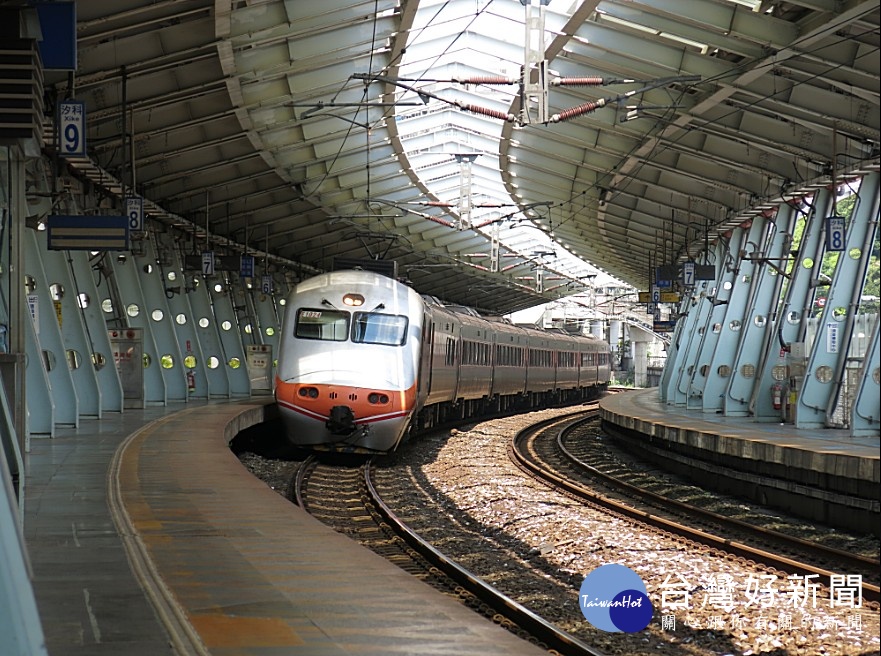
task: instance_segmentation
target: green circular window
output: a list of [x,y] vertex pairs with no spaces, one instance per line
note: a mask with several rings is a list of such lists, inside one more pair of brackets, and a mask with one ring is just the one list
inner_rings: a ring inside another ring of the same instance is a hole
[[238,369],[241,365],[241,361],[238,357],[233,357],[228,361],[228,365],[233,369]]
[[166,369],[170,369],[174,367],[174,357],[170,354],[165,354],[161,356],[160,361],[161,366]]

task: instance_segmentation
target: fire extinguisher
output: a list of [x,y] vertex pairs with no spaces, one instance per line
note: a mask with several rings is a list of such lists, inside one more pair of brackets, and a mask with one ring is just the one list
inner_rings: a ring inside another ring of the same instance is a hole
[[784,387],[782,383],[776,381],[771,387],[771,395],[773,407],[776,410],[781,410],[783,403]]
[[194,372],[191,370],[187,370],[186,375],[187,385],[188,389],[188,393],[191,394],[195,392],[196,388],[196,381]]

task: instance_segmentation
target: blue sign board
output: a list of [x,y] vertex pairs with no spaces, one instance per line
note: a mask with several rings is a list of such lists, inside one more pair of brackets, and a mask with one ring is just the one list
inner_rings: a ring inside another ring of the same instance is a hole
[[845,218],[841,216],[832,216],[826,218],[826,245],[827,251],[843,251],[845,248]]
[[653,328],[654,332],[660,333],[667,332],[672,332],[675,330],[676,320],[662,321],[655,320],[653,323]]
[[690,261],[682,264],[682,275],[683,285],[688,288],[695,287],[695,263]]
[[92,251],[125,250],[129,248],[128,216],[76,215],[50,215],[47,219],[47,237],[49,250],[88,250]]
[[76,71],[77,67],[76,14],[76,5],[73,0],[69,1],[54,0],[50,2],[33,1],[30,3],[36,10],[40,25],[41,38],[37,43],[44,69]]
[[254,275],[254,256],[242,255],[240,262],[240,276],[244,278],[252,278]]
[[202,274],[207,276],[208,275],[214,275],[215,271],[215,253],[212,251],[203,251],[202,254]]
[[133,232],[144,231],[143,199],[139,197],[125,197],[125,209],[129,224],[129,230]]

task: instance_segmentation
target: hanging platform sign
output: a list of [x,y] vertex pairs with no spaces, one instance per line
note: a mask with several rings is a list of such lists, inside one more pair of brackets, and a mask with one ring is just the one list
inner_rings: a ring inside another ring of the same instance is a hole
[[254,278],[254,272],[255,260],[253,256],[246,255],[242,255],[240,261],[240,276],[243,278]]
[[86,158],[86,112],[84,103],[80,101],[69,100],[59,103],[57,125],[58,135],[58,148],[62,156],[80,158]]
[[845,248],[846,237],[845,230],[845,217],[841,216],[830,216],[825,219],[826,235],[826,245],[827,251],[834,252],[842,252]]
[[675,320],[662,321],[654,320],[653,323],[653,328],[654,332],[659,333],[673,332],[675,330],[676,322]]
[[654,298],[654,292],[640,291],[638,294],[638,303],[679,303],[681,299],[679,292],[671,292],[659,291],[656,298]]
[[47,246],[49,250],[67,250],[116,251],[129,249],[129,220],[127,216],[77,215],[50,215],[47,219]]

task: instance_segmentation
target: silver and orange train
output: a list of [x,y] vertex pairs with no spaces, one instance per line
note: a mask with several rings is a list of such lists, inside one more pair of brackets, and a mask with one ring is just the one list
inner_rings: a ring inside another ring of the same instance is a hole
[[609,346],[599,338],[517,326],[500,319],[483,318],[468,308],[446,306],[387,276],[363,270],[346,270],[319,275],[298,284],[287,301],[279,350],[275,397],[291,443],[309,449],[358,452],[388,452],[394,450],[411,430],[421,430],[455,419],[512,412],[589,400],[606,388],[610,378]]

